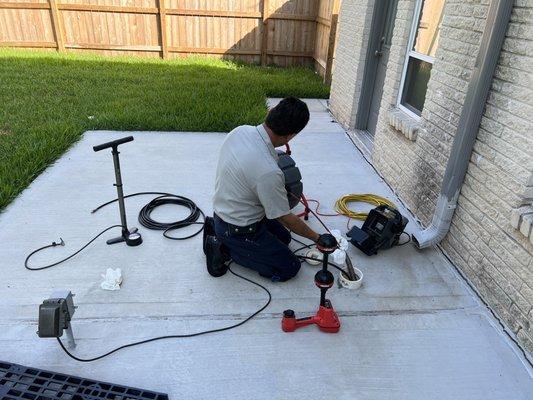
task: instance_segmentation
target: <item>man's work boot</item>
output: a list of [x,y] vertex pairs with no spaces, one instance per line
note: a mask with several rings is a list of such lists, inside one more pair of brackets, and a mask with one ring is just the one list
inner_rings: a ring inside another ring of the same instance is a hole
[[206,264],[208,272],[211,276],[216,277],[221,277],[227,272],[228,268],[225,261],[229,261],[228,257],[225,253],[222,248],[223,246],[219,239],[215,236],[207,235],[204,245],[206,257]]
[[215,231],[214,222],[214,218],[207,216],[206,215],[205,219],[203,231],[203,251],[205,255],[207,255],[206,250],[206,241],[208,236],[216,236]]

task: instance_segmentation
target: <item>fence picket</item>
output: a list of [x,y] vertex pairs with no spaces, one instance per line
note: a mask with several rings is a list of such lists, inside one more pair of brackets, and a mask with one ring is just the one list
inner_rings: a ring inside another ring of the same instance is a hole
[[159,35],[161,43],[161,55],[163,59],[168,59],[168,49],[167,34],[166,15],[165,0],[158,0],[159,22]]
[[63,29],[61,19],[59,13],[58,6],[56,0],[49,0],[50,12],[54,33],[57,49],[61,52],[65,50],[63,34]]

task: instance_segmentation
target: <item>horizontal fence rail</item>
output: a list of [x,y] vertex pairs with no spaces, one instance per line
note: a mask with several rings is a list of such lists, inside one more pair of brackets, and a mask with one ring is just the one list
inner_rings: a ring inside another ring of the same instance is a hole
[[123,54],[167,58],[198,54],[221,56],[225,58],[266,65],[290,66],[295,65],[311,65],[329,83],[334,51],[339,0],[22,0],[0,1],[0,47],[11,47],[53,49],[60,51],[94,51],[109,55]]

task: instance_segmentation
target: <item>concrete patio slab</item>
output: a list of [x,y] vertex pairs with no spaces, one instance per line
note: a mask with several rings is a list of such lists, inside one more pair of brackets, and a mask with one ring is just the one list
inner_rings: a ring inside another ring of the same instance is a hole
[[[73,325],[78,342],[77,356],[93,357],[122,344],[159,335],[178,334],[225,326],[244,319],[266,302],[265,292],[229,274],[219,279],[211,278],[205,270],[200,237],[180,242],[167,240],[158,232],[141,229],[145,243],[137,248],[105,245],[106,235],[69,262],[42,272],[28,272],[22,266],[29,251],[63,237],[68,245],[38,254],[32,264],[48,263],[72,252],[105,227],[119,222],[115,205],[91,215],[90,210],[115,196],[112,160],[107,151],[94,153],[91,146],[132,133],[136,140],[120,148],[125,192],[160,191],[179,194],[193,199],[207,214],[212,212],[211,204],[217,155],[225,134],[216,133],[99,132],[89,132],[67,153],[33,182],[0,216],[0,299],[0,359],[40,368],[166,392],[174,399],[287,399],[512,399],[533,399],[532,371],[509,339],[437,249],[418,251],[408,244],[368,258],[351,246],[349,255],[365,276],[362,289],[354,292],[334,287],[329,296],[343,320],[341,333],[328,336],[311,327],[289,335],[280,331],[280,313],[288,307],[303,315],[315,312],[319,294],[312,281],[316,268],[305,264],[296,279],[282,284],[271,283],[236,265],[234,270],[267,286],[274,297],[271,306],[254,320],[237,329],[197,338],[161,341],[123,351],[100,361],[84,365],[68,358],[53,340],[40,339],[35,335],[38,305],[56,289],[72,289],[78,306]],[[312,122],[294,141],[292,152],[303,174],[306,196],[321,200],[323,212],[331,211],[335,200],[345,193],[377,193],[398,203],[395,196],[355,148],[342,128],[332,121],[323,100],[309,100]],[[124,281],[121,291],[109,293],[100,289],[101,275],[107,267],[123,269]],[[128,219],[136,225],[138,211],[151,196],[127,199]],[[169,206],[153,212],[156,219],[173,220],[185,215],[185,210]],[[347,231],[345,217],[324,218],[329,227]],[[418,227],[411,221],[406,230],[412,232]],[[312,217],[310,223],[319,230],[320,224]],[[400,208],[413,221],[408,211]]]

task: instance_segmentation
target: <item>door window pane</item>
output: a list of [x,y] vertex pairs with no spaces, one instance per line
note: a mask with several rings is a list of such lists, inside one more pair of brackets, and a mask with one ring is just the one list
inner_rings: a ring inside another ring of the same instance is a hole
[[401,104],[418,115],[421,115],[425,100],[428,82],[431,74],[432,64],[413,57],[409,57],[408,65],[402,95]]
[[424,0],[422,6],[414,43],[413,50],[419,53],[433,57],[435,57],[435,53],[438,45],[439,35],[443,15],[443,11],[445,0]]

